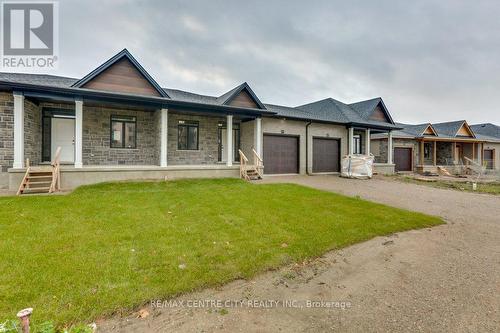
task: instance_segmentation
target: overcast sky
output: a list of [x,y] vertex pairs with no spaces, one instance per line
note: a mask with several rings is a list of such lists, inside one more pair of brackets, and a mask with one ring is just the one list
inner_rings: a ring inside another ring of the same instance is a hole
[[433,122],[466,119],[471,123],[484,122],[500,123],[500,109],[498,105],[500,89],[500,1],[297,1],[172,1],[60,0],[60,67],[54,74],[80,78],[122,49],[127,48],[162,86],[217,96],[246,80],[263,102],[294,106],[329,97],[345,102],[351,102],[382,96],[395,120],[401,122]]

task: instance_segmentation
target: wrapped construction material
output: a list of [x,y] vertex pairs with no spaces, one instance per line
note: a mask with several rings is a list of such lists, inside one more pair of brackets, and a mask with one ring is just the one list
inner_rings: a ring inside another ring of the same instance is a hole
[[371,178],[373,174],[373,169],[374,157],[371,153],[369,156],[365,155],[348,155],[342,158],[342,165],[341,176],[343,177],[361,179],[367,179]]

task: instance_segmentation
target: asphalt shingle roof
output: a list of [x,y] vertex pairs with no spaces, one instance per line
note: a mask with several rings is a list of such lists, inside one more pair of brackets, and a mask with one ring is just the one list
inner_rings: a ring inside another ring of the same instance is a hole
[[[322,100],[296,107],[290,107],[271,104],[263,104],[268,111],[275,112],[277,117],[283,117],[348,124],[352,123],[384,127],[387,128],[397,128],[396,125],[370,120],[371,111],[382,101],[381,98],[377,98],[350,104],[346,104],[332,98]],[[0,73],[0,81],[5,82],[20,83],[51,87],[64,88],[70,88],[79,79],[58,76],[37,74]],[[172,100],[212,105],[223,105],[226,100],[246,83],[244,83],[218,97],[198,94],[193,93],[176,89],[162,88]]]
[[434,123],[432,124],[434,128],[437,132],[439,137],[454,137],[457,135],[456,134],[463,124],[464,124],[465,120],[461,120],[457,121],[438,123]]
[[476,135],[480,135],[492,137],[499,139],[500,139],[500,126],[490,123],[482,123],[484,124],[480,124],[472,125],[470,126]]

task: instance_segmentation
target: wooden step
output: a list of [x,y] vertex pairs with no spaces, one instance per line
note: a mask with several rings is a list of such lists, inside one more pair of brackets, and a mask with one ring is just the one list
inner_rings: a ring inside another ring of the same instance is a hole
[[37,193],[48,193],[50,188],[51,187],[37,187],[33,188],[24,188],[21,192],[22,194]]
[[49,172],[29,172],[29,176],[52,176],[52,172],[48,171]]
[[52,180],[42,181],[37,181],[33,182],[28,180],[27,184],[30,186],[32,185],[49,184],[49,186],[52,182]]

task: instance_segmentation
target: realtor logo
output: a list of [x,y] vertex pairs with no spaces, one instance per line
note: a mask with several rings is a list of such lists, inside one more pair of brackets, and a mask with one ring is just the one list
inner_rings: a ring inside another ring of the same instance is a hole
[[57,63],[58,41],[58,2],[40,2],[6,1],[2,3],[2,59],[1,64],[3,68],[18,68],[23,67],[31,69],[53,69]]

